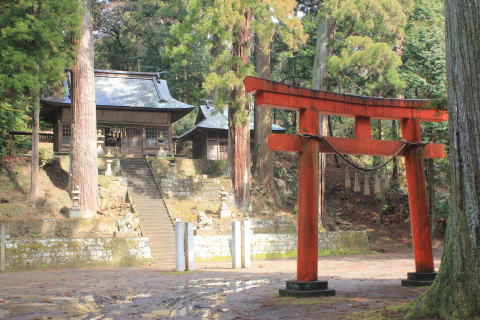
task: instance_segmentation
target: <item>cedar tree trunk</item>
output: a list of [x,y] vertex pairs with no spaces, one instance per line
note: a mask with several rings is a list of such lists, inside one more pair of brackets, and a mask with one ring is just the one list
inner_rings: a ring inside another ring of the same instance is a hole
[[[267,143],[268,136],[271,132],[272,120],[272,113],[270,108],[255,106],[254,113],[254,131],[253,174],[259,186],[266,191],[269,196],[272,196],[273,184],[273,154],[269,149]],[[256,36],[255,43],[255,69],[258,76],[266,79],[270,79],[270,50],[269,46],[263,46]]]
[[[249,109],[243,84],[232,90],[231,96],[232,104],[229,108],[228,116],[229,118],[229,127],[231,142],[231,176],[234,192],[236,205],[241,209],[247,209],[249,202],[249,184],[250,162],[250,140]],[[241,30],[235,34],[236,39],[233,45],[233,54],[240,61],[233,66],[233,70],[240,78],[240,68],[249,63],[249,55],[251,36],[250,24],[252,17],[251,10],[247,10],[244,14],[245,19]]]
[[76,59],[72,72],[73,93],[72,106],[73,123],[72,127],[71,172],[71,186],[73,190],[78,185],[81,191],[80,200],[80,205],[83,218],[91,218],[96,216],[98,202],[97,198],[98,192],[98,175],[96,142],[97,138],[96,131],[96,115],[93,54],[92,23],[89,0],[83,0],[85,8],[82,25],[82,33],[80,39],[74,39],[78,46]]
[[[312,72],[312,89],[317,90],[325,90],[324,81],[327,70],[327,61],[329,53],[328,46],[330,30],[328,16],[319,11],[318,16],[318,24],[317,37],[314,60],[314,64]],[[319,219],[318,218],[320,229],[327,230],[329,227],[325,203],[325,181],[326,159],[326,154],[320,153],[319,158]],[[328,116],[320,114],[319,134],[323,136],[328,136]]]
[[426,316],[436,315],[448,319],[470,319],[480,316],[480,150],[480,39],[478,33],[480,29],[480,0],[447,0],[445,4],[446,24],[446,33],[449,125],[450,135],[451,188],[450,195],[450,210],[445,241],[445,249],[440,270],[431,288],[417,300],[412,310],[413,315]]
[[37,203],[39,199],[40,184],[39,179],[39,123],[39,116],[40,110],[39,101],[39,97],[36,97],[33,108],[32,139],[31,165],[31,178],[29,198],[29,202],[33,204]]

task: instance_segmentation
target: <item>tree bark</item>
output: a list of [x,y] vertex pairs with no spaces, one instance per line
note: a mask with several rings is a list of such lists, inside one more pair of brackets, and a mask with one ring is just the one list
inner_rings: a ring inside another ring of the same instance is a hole
[[[267,143],[268,136],[271,132],[272,120],[272,112],[270,108],[255,106],[254,113],[254,141],[253,164],[253,168],[254,176],[258,185],[267,192],[267,193],[272,198],[273,182],[273,154],[269,149]],[[255,68],[258,76],[266,79],[270,79],[270,48],[261,44],[257,36],[255,39]]]
[[[312,72],[312,89],[317,90],[325,90],[324,80],[326,76],[327,68],[327,61],[329,53],[328,46],[329,36],[330,32],[329,27],[329,20],[327,15],[319,11],[318,16],[318,21],[317,38],[315,51],[314,64]],[[329,226],[325,203],[325,181],[326,159],[326,154],[319,154],[319,211],[319,225],[320,229],[327,230]],[[320,114],[319,134],[323,136],[328,136],[328,116]]]
[[[237,207],[243,210],[247,209],[249,204],[249,185],[250,163],[250,139],[249,108],[243,83],[232,91],[231,95],[232,99],[232,104],[229,108],[228,116],[229,118],[229,127],[231,142],[231,160],[232,164],[231,171],[231,177],[235,196],[235,200]],[[252,14],[249,8],[244,14],[244,23],[241,30],[237,32],[235,36],[236,40],[233,44],[233,55],[238,58],[239,62],[233,65],[232,69],[237,76],[241,76],[239,73],[242,66],[248,64],[251,36],[250,24],[252,18]]]
[[477,37],[480,29],[480,0],[447,0],[445,6],[446,23],[447,73],[451,171],[450,210],[445,241],[445,249],[440,270],[431,288],[415,302],[411,314],[417,316],[438,316],[448,319],[471,319],[480,315],[480,154],[480,42]]
[[80,39],[74,40],[78,46],[75,64],[72,71],[73,94],[72,103],[72,116],[73,114],[71,153],[71,181],[70,185],[74,189],[78,186],[81,192],[80,199],[80,205],[83,218],[91,218],[96,216],[98,203],[98,176],[96,142],[97,137],[96,130],[96,116],[95,93],[94,76],[92,26],[92,21],[90,13],[90,5],[89,0],[82,0],[85,8],[82,25],[82,33]]
[[40,97],[36,97],[34,103],[33,109],[32,130],[32,141],[31,164],[31,178],[30,185],[29,202],[33,204],[37,203],[39,199],[40,188],[39,175],[39,130],[40,132],[39,123],[39,116],[40,110],[39,101]]

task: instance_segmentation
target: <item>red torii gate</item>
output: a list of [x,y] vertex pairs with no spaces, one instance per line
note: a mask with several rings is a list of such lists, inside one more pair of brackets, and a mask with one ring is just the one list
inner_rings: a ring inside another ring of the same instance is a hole
[[[407,280],[402,280],[402,285],[422,285],[431,284],[435,276],[431,241],[426,193],[423,158],[444,158],[444,146],[440,144],[421,144],[420,121],[448,121],[448,112],[424,108],[428,100],[387,99],[340,94],[294,87],[254,77],[247,77],[244,81],[245,88],[248,93],[255,92],[256,102],[259,106],[299,111],[299,135],[270,134],[268,141],[269,149],[276,151],[290,151],[299,152],[298,223],[297,280],[287,281],[287,289],[280,289],[280,295],[308,296],[323,295],[334,295],[335,291],[328,288],[328,281],[318,281],[318,197],[319,153],[334,153],[333,149],[342,154],[385,156],[405,156],[405,162],[415,264],[415,272],[409,272]],[[319,113],[355,118],[355,138],[319,137]],[[371,136],[370,119],[400,120],[403,141],[373,140]]]

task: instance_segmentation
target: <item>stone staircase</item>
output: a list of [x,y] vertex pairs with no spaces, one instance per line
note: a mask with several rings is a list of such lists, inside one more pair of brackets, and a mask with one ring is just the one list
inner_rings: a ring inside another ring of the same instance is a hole
[[147,161],[143,158],[126,158],[121,160],[121,166],[123,173],[128,177],[128,192],[130,200],[139,217],[143,236],[148,237],[154,264],[172,268],[175,266],[175,257],[174,228],[169,213]]

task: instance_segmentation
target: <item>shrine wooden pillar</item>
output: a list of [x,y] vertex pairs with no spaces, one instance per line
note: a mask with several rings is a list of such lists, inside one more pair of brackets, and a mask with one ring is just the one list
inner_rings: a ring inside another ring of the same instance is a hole
[[[303,138],[301,141],[301,148],[299,152],[298,213],[298,217],[297,272],[297,281],[307,282],[317,280],[318,266],[318,216],[319,182],[318,178],[319,168],[319,141],[315,139],[309,139]],[[311,108],[301,110],[299,117],[299,128],[300,132],[310,134],[317,135],[319,131],[319,114],[317,110]]]
[[[405,159],[405,164],[410,214],[412,237],[415,265],[415,272],[407,273],[407,279],[402,281],[402,285],[421,285],[423,281],[431,283],[435,276],[431,237],[429,222],[428,205],[426,191],[426,184],[424,170],[423,153],[421,145],[411,145],[406,152]],[[403,139],[409,142],[421,142],[421,138],[420,121],[413,119],[401,119],[401,129]]]
[[[319,165],[320,141],[314,138],[297,136],[298,140],[293,141],[293,149],[299,152],[298,208],[297,223],[297,279],[286,281],[286,289],[279,289],[280,295],[303,297],[316,296],[334,296],[336,291],[328,288],[328,281],[318,281],[318,219],[319,209],[318,205],[319,195]],[[312,107],[299,110],[299,133],[316,136],[319,132],[319,121],[320,119],[318,110]],[[279,148],[283,150],[291,150],[292,145],[287,146],[269,139],[269,147],[274,149]],[[288,143],[288,139],[283,141]]]

